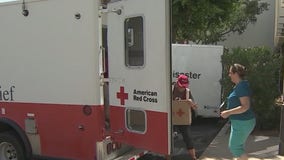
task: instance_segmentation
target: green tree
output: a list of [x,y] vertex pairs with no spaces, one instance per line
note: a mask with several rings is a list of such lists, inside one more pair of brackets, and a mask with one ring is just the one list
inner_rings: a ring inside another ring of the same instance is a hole
[[279,77],[282,60],[281,54],[276,54],[272,52],[268,49],[263,47],[256,47],[252,48],[236,48],[229,52],[225,52],[222,57],[222,63],[224,67],[223,72],[223,77],[221,82],[223,89],[223,100],[227,97],[232,90],[233,84],[228,76],[229,66],[235,63],[243,64],[247,69],[247,74],[246,78],[249,82],[253,93],[252,98],[252,105],[257,117],[257,127],[261,129],[270,129],[274,128],[279,127],[280,115],[280,108],[275,105],[275,99],[280,96],[279,83]]
[[172,0],[172,16],[173,42],[181,42],[185,40],[189,40],[196,43],[207,44],[213,44],[220,41],[224,41],[225,39],[224,35],[229,34],[227,33],[235,32],[240,34],[244,32],[246,28],[249,23],[255,23],[257,20],[256,16],[264,12],[262,11],[268,10],[268,3],[260,3],[259,0]]

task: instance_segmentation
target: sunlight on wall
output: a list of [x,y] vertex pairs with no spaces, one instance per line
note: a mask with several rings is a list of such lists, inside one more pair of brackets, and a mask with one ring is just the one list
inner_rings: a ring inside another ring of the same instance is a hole
[[0,0],[0,3],[9,2],[17,1],[19,0]]

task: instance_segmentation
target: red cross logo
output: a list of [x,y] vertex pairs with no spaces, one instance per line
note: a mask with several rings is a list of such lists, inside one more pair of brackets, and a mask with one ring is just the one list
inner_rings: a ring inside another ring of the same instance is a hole
[[180,109],[179,109],[177,113],[180,118],[183,114],[185,114],[185,112],[184,112]]
[[119,100],[120,98],[120,103],[121,105],[125,105],[125,99],[128,99],[128,93],[124,93],[124,87],[121,86],[120,88],[120,92],[117,92],[117,95],[116,95]]

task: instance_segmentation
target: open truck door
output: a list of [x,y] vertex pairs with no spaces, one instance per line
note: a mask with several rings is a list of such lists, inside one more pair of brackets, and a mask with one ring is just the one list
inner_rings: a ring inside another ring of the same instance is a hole
[[109,11],[107,15],[108,35],[108,56],[109,78],[109,94],[110,114],[109,118],[110,126],[110,130],[115,140],[139,148],[162,154],[170,154],[171,146],[171,73],[170,54],[171,50],[170,31],[170,0],[123,0],[109,3],[107,7]]

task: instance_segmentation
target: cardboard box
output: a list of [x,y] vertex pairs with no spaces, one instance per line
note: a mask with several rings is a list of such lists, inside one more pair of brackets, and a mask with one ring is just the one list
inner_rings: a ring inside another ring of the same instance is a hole
[[188,103],[187,101],[179,100],[175,100],[177,101],[172,101],[172,124],[175,125],[190,125],[192,121],[191,112],[191,108]]

